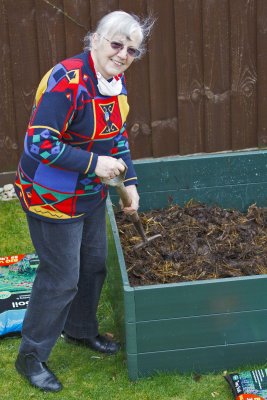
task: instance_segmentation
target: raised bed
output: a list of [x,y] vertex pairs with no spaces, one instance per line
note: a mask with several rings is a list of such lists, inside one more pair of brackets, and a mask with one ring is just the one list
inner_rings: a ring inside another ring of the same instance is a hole
[[[197,372],[210,372],[235,368],[243,365],[267,362],[267,275],[219,279],[181,283],[130,287],[125,263],[112,206],[110,200],[107,207],[108,211],[109,241],[108,276],[111,296],[122,339],[124,339],[128,365],[129,378],[134,380],[158,371]],[[235,208],[244,211],[254,202],[260,207],[267,207],[267,150],[184,157],[172,157],[137,161],[135,164],[140,182],[139,189],[141,200],[140,211],[144,211],[166,207],[170,200],[181,205],[192,199],[208,204],[216,204],[225,208]],[[112,203],[116,203],[117,198],[114,193],[110,195]]]

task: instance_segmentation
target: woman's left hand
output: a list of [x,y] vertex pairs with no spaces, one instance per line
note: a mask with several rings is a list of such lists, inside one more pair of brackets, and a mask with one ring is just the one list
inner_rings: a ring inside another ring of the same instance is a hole
[[137,211],[139,207],[139,195],[137,190],[136,185],[130,185],[125,187],[126,191],[127,191],[129,196],[131,200],[131,205],[128,207],[124,207],[121,201],[120,200],[120,205],[124,213],[125,212],[127,214],[131,214]]

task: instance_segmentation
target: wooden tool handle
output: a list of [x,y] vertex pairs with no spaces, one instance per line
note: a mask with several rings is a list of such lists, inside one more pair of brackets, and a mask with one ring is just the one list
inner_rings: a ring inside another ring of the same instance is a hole
[[116,188],[124,207],[130,207],[131,205],[131,200],[129,195],[124,185],[125,184],[121,184],[116,187]]
[[[115,187],[119,195],[124,207],[130,207],[131,205],[131,199],[123,183]],[[133,222],[137,222],[139,220],[139,216],[137,212],[136,211],[131,214],[130,213],[130,217]]]
[[[137,231],[140,235],[143,241],[143,243],[147,243],[148,241],[145,232],[138,214],[137,211],[132,212],[129,216],[135,227]],[[129,195],[123,183],[119,184],[121,185],[116,186],[117,191],[122,201],[124,207],[129,207],[131,204],[131,200]]]

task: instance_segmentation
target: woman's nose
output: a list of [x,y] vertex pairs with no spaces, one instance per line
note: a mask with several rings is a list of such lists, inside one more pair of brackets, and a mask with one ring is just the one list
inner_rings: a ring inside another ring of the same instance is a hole
[[125,46],[116,54],[120,55],[118,56],[124,59],[126,59],[128,53],[127,52],[127,47]]

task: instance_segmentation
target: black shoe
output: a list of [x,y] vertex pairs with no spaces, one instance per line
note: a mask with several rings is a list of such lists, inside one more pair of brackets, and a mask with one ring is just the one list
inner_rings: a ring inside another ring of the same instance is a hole
[[120,344],[117,342],[111,340],[104,336],[98,334],[96,337],[92,338],[84,338],[80,339],[72,337],[64,333],[64,337],[65,341],[71,343],[81,345],[88,347],[93,350],[103,353],[111,355],[116,354],[120,349]]
[[29,354],[19,353],[16,360],[15,365],[17,371],[24,377],[28,380],[30,384],[44,391],[56,392],[61,391],[62,387],[61,383],[57,380],[56,376],[50,371],[44,362],[40,362],[33,354]]

